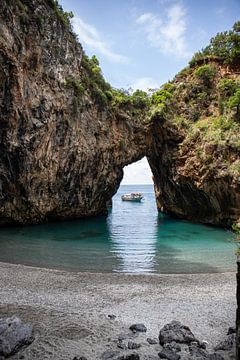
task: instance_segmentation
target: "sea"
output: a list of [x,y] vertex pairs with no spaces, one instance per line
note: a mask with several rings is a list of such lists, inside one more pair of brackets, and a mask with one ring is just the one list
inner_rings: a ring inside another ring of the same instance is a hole
[[[180,220],[158,213],[155,200],[153,185],[121,185],[113,200],[113,205],[107,216],[101,216],[93,218],[70,221],[64,221],[32,226],[4,228],[0,229],[0,261],[4,262],[72,271],[111,273],[147,274],[159,273],[165,274],[208,273],[236,271],[236,265],[234,237],[232,232],[226,229],[198,224]],[[132,192],[141,192],[145,199],[139,203],[121,201],[121,195]]]

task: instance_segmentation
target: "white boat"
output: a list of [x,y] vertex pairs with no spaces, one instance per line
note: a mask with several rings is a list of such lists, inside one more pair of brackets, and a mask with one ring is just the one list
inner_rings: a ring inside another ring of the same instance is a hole
[[143,195],[140,193],[130,193],[132,194],[128,194],[122,195],[122,201],[128,201],[137,202],[141,202],[142,198],[143,200]]

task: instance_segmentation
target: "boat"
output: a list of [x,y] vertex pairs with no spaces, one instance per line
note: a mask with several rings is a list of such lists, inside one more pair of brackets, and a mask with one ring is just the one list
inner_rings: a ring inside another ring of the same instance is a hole
[[128,194],[122,195],[122,201],[128,201],[137,202],[141,202],[142,198],[143,200],[143,195],[140,193],[130,193],[132,194]]

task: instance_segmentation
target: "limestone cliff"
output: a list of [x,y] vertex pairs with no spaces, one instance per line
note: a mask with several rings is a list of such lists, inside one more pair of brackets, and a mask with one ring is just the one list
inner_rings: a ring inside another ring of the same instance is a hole
[[229,225],[240,217],[240,209],[239,108],[226,112],[225,105],[238,80],[240,68],[239,63],[232,67],[227,66],[224,62],[210,59],[212,68],[201,69],[202,63],[195,64],[184,71],[150,98],[141,91],[130,97],[113,89],[103,78],[96,58],[88,59],[71,29],[69,19],[70,14],[64,13],[54,0],[0,0],[0,214],[0,225],[15,223],[25,224],[42,222],[50,219],[73,218],[103,214],[107,211],[106,204],[117,190],[123,175],[123,167],[147,155],[154,177],[157,202],[159,210],[184,218],[199,222],[221,225]]
[[[152,148],[148,158],[154,177],[156,196],[159,210],[181,218],[185,218],[193,221],[219,225],[230,225],[240,218],[240,145],[239,141],[240,129],[240,122],[235,110],[229,110],[226,105],[229,100],[224,97],[223,90],[229,91],[230,86],[240,86],[240,63],[232,68],[221,62],[211,61],[206,65],[198,64],[183,71],[169,84],[165,85],[162,90],[161,97],[165,92],[169,93],[169,99],[164,109],[160,109],[153,117],[152,132]],[[211,71],[213,75],[206,81],[201,75],[201,71]]]
[[116,191],[122,178],[124,166],[139,159],[145,154],[146,142],[146,131],[139,121],[125,111],[115,111],[108,103],[104,102],[100,87],[92,83],[85,55],[74,35],[66,24],[66,19],[51,0],[14,1],[0,0],[0,138],[0,224],[17,223],[37,223],[54,218],[73,218],[106,213],[106,203]]

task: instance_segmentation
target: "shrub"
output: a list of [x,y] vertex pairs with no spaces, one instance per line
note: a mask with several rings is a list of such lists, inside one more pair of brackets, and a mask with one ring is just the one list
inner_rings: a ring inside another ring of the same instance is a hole
[[216,74],[216,70],[213,66],[209,65],[204,65],[202,66],[201,66],[197,69],[194,72],[194,76],[202,81],[204,85],[208,87],[211,85],[212,81],[214,78]]
[[169,91],[162,89],[154,93],[151,98],[151,101],[153,105],[163,105],[167,104],[172,97],[172,95]]
[[74,16],[75,15],[71,12],[65,12],[62,7],[58,2],[57,0],[46,0],[47,2],[55,12],[58,18],[68,29],[72,30],[71,21],[70,21]]
[[80,82],[79,80],[72,78],[66,78],[66,86],[72,88],[74,91],[75,96],[77,96],[78,97],[83,95],[85,91],[84,87]]
[[234,80],[226,78],[222,78],[219,82],[217,87],[218,87],[219,92],[221,96],[225,98],[233,95],[235,91],[237,88],[237,84]]
[[145,108],[149,106],[150,106],[150,100],[147,93],[141,90],[136,90],[131,96],[131,101],[132,105],[138,108]]
[[236,114],[239,119],[240,115],[240,88],[238,89],[237,89],[233,96],[230,97],[228,102],[228,106],[231,110],[232,109],[236,108]]

